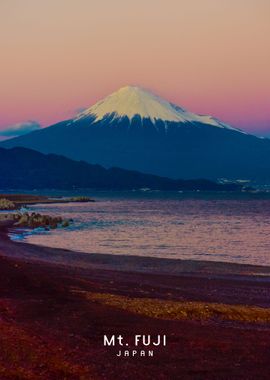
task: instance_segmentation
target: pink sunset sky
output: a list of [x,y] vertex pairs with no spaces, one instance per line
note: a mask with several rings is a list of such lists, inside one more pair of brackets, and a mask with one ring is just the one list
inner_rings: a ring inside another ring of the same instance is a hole
[[196,113],[211,114],[232,125],[252,132],[270,135],[270,0],[39,0],[0,0],[0,34],[1,56],[0,87],[0,130],[31,120],[46,126],[74,115],[78,109],[89,106],[110,93],[127,84],[134,84],[150,89],[157,94]]

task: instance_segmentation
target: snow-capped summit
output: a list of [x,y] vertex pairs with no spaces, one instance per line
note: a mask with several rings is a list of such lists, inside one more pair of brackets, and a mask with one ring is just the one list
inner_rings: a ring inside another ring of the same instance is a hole
[[185,121],[181,116],[181,111],[176,110],[170,103],[147,91],[142,88],[135,86],[125,86],[105,98],[83,112],[79,117],[91,115],[95,115],[97,120],[102,119],[105,115],[115,113],[118,117],[127,116],[130,120],[134,115],[139,115],[143,118],[149,118],[153,121],[159,119],[165,121]]
[[150,119],[154,124],[156,120],[161,120],[165,122],[190,123],[202,123],[222,128],[235,129],[217,119],[206,115],[198,115],[190,112],[161,98],[147,90],[137,86],[125,86],[95,104],[81,113],[77,115],[74,121],[90,116],[94,117],[96,121],[98,121],[109,115],[114,115],[115,118],[127,116],[131,120],[135,115],[139,115],[140,117]]

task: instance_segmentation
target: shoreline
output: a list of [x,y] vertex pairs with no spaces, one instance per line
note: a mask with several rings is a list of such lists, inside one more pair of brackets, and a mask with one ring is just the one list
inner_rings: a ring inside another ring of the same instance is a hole
[[[0,227],[0,337],[5,343],[5,350],[0,350],[0,369],[2,378],[18,378],[27,371],[27,379],[32,380],[39,378],[46,380],[64,378],[72,380],[81,378],[99,380],[123,380],[123,373],[128,373],[128,379],[140,380],[178,378],[180,372],[183,380],[195,378],[210,380],[216,378],[225,379],[255,378],[259,372],[261,379],[268,379],[270,367],[268,351],[264,349],[270,341],[270,268],[248,265],[122,256],[94,254],[88,254],[10,241],[6,227]],[[117,357],[121,347],[103,347],[103,336],[122,335],[129,343],[131,353],[135,349],[144,350],[148,347],[133,347],[134,336],[138,334],[150,334],[155,340],[158,335],[165,334],[168,342],[166,347],[149,347],[155,351],[153,357]],[[259,275],[263,271],[265,276]]]
[[71,266],[81,268],[101,269],[154,274],[162,275],[187,276],[191,275],[201,277],[230,279],[235,278],[261,280],[270,281],[270,266],[226,262],[199,260],[190,260],[166,258],[162,258],[147,256],[124,255],[88,253],[61,248],[56,248],[44,246],[23,242],[18,242],[14,241],[8,236],[9,230],[12,226],[12,223],[4,225],[0,221],[0,236],[2,243],[0,241],[0,247],[4,244],[6,252],[9,254],[9,257],[20,258],[57,265]]
[[[8,229],[0,226],[0,256],[10,260],[28,263],[32,265],[49,267],[56,271],[74,271],[78,277],[92,276],[97,281],[108,281],[111,277],[128,278],[130,282],[135,284],[139,281],[154,287],[158,286],[177,294],[179,290],[178,283],[183,283],[188,290],[191,286],[194,292],[195,300],[200,293],[199,299],[207,301],[212,287],[214,291],[210,298],[213,302],[227,302],[231,304],[242,303],[270,307],[270,267],[210,261],[202,261],[133,256],[87,253],[78,252],[59,248],[54,248],[13,241],[8,237]],[[268,288],[267,297],[256,294],[252,297],[248,296],[253,293],[253,288],[261,285]],[[194,289],[191,283],[207,285],[207,292],[198,288]],[[237,297],[235,291],[236,287],[246,287],[245,291],[237,291]],[[216,290],[217,286],[219,294],[215,294]],[[258,296],[258,302],[253,302]],[[248,288],[248,293],[244,294]]]
[[[270,266],[252,264],[205,260],[166,258],[147,256],[123,255],[76,251],[76,249],[54,248],[55,247],[41,246],[24,242],[19,243],[8,237],[8,230],[13,226],[14,221],[2,219],[0,214],[0,235],[5,241],[9,240],[10,244],[6,244],[5,248],[11,257],[24,258],[31,260],[60,265],[68,265],[75,266],[79,268],[93,268],[111,270],[160,274],[158,275],[192,276],[230,279],[239,277],[243,280],[252,278],[255,280],[270,280]],[[67,203],[74,202],[74,199],[83,197],[78,197],[65,199],[57,198],[51,198],[46,196],[23,194],[12,194],[10,197],[24,205],[51,203]],[[96,201],[92,198],[86,197],[88,202]],[[14,226],[15,231],[18,227]]]

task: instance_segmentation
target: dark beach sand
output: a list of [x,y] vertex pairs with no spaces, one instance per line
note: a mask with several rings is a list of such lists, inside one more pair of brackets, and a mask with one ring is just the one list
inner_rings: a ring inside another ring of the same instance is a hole
[[[270,369],[270,268],[266,267],[218,263],[126,257],[77,253],[69,251],[35,246],[29,244],[10,242],[3,227],[0,236],[0,379],[143,379],[269,379]],[[119,348],[103,347],[103,334],[123,334],[132,347],[134,334],[167,334],[168,346],[155,349],[154,357],[117,358],[116,353]]]

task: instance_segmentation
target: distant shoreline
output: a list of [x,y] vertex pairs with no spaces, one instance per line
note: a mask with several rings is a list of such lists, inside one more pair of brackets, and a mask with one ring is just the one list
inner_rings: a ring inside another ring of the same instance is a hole
[[[53,198],[48,196],[42,195],[23,194],[19,193],[0,193],[0,198],[5,198],[11,201],[15,204],[16,208],[14,210],[19,209],[17,208],[30,205],[43,204],[68,203],[74,202],[78,202],[78,199],[84,197],[67,197],[69,198],[58,196],[60,197],[55,197]],[[94,202],[95,200],[87,197],[87,202]]]

